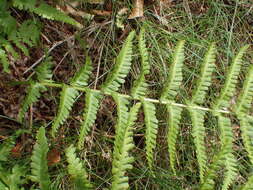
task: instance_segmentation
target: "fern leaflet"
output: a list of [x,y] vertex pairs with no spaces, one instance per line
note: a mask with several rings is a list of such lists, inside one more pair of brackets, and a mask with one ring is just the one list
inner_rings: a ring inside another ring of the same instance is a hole
[[48,150],[49,150],[46,137],[45,134],[45,128],[41,127],[38,131],[37,136],[37,140],[35,146],[34,144],[34,148],[31,159],[31,166],[32,170],[31,171],[32,175],[31,177],[34,182],[38,182],[40,185],[41,190],[51,190],[51,183],[48,172],[47,157]]
[[65,121],[69,115],[70,110],[71,110],[76,98],[79,94],[79,93],[76,89],[66,86],[68,85],[63,85],[63,86],[60,97],[60,102],[57,114],[55,118],[54,119],[52,126],[52,136],[55,137],[55,133],[56,133],[60,125],[62,125]]
[[229,69],[224,86],[221,91],[219,98],[218,98],[213,106],[213,110],[217,110],[224,107],[226,108],[229,106],[229,102],[234,93],[235,89],[236,89],[236,85],[238,81],[238,77],[242,64],[242,58],[249,46],[248,44],[240,49],[238,54],[235,57]]
[[179,123],[181,119],[181,116],[182,108],[174,106],[168,105],[167,107],[167,111],[169,115],[168,124],[169,129],[167,137],[168,149],[170,161],[170,165],[175,175],[176,171],[175,167],[176,149],[176,142],[179,131]]
[[72,145],[66,149],[66,154],[68,165],[68,172],[74,182],[75,188],[77,190],[91,189],[92,187],[88,179],[88,175],[82,163],[78,157],[77,159],[76,152],[75,154],[76,148]]
[[[131,156],[129,156],[129,151],[134,147],[133,140],[133,126],[137,117],[138,111],[141,105],[140,103],[135,104],[131,109],[129,113],[125,112],[126,110],[127,112],[127,107],[126,107],[128,103],[127,101],[120,97],[115,97],[118,95],[114,95],[115,100],[117,104],[121,108],[121,107],[125,107],[124,109],[117,109],[120,113],[120,116],[124,118],[119,118],[116,129],[116,134],[114,143],[114,147],[112,169],[113,176],[111,189],[114,190],[127,190],[129,187],[128,181],[128,177],[125,176],[126,170],[131,169],[132,167],[131,162],[132,164],[134,158]],[[125,114],[129,117],[125,118]]]
[[180,41],[177,45],[175,49],[175,51],[173,55],[173,61],[171,66],[170,67],[169,75],[164,88],[162,92],[160,100],[161,98],[162,102],[164,100],[172,100],[174,99],[181,84],[183,78],[182,74],[182,70],[184,58],[184,45],[185,41]]
[[40,82],[50,82],[52,78],[52,69],[51,71],[52,66],[51,57],[46,57],[44,60],[36,69],[37,80]]
[[102,86],[102,90],[107,93],[110,93],[118,91],[119,87],[125,82],[125,78],[128,74],[130,70],[131,66],[132,56],[132,45],[133,47],[132,41],[135,35],[135,33],[133,30],[128,36],[118,56],[117,55],[116,63],[114,66],[113,70],[109,73],[104,84]]
[[146,130],[145,134],[146,142],[146,153],[149,167],[152,168],[154,159],[153,158],[154,150],[156,146],[156,141],[158,129],[158,121],[156,117],[156,109],[154,104],[149,102],[142,101],[143,108],[145,117],[145,122]]
[[78,147],[80,150],[83,146],[84,142],[84,140],[90,129],[94,123],[96,118],[97,112],[99,108],[100,102],[102,98],[102,95],[99,93],[95,91],[90,90],[86,92],[85,101],[85,108],[83,116],[84,120],[81,125],[80,134],[79,136]]
[[139,38],[139,49],[141,57],[141,72],[139,78],[134,82],[133,87],[131,90],[131,95],[135,98],[137,98],[144,97],[146,93],[148,85],[145,80],[145,75],[149,74],[150,70],[149,59],[148,51],[146,47],[146,44],[144,36],[144,30],[141,30]]

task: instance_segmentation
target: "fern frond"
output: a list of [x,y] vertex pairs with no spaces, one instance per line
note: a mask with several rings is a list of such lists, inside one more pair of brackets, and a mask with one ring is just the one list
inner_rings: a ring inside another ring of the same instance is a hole
[[189,108],[188,111],[189,111],[192,122],[192,132],[193,140],[195,145],[197,157],[199,168],[200,178],[201,182],[203,182],[205,174],[206,169],[207,159],[205,144],[205,133],[204,120],[205,112],[202,111]]
[[60,101],[58,111],[56,117],[55,117],[52,125],[52,129],[51,133],[54,138],[56,133],[60,125],[62,125],[65,121],[69,115],[69,111],[70,112],[72,108],[76,98],[79,94],[78,90],[75,89],[67,86],[68,85],[63,85],[60,97]]
[[20,58],[19,54],[15,51],[13,47],[9,41],[5,39],[0,37],[0,44],[4,47],[6,52],[8,52],[13,56],[14,60],[16,60]]
[[34,147],[31,159],[31,175],[32,173],[31,179],[35,182],[39,183],[41,190],[51,190],[51,183],[48,171],[47,159],[47,155],[49,148],[48,149],[47,139],[45,135],[45,128],[41,127],[39,128],[37,135],[37,140],[35,145],[34,146]]
[[6,52],[2,49],[0,49],[0,60],[3,66],[3,71],[7,73],[10,73],[9,66],[9,64]]
[[102,97],[103,96],[99,93],[95,91],[90,90],[86,92],[85,101],[85,109],[83,115],[84,120],[83,121],[80,128],[80,132],[78,144],[78,148],[81,149],[83,146],[85,137],[86,137],[95,121],[96,117],[100,104]]
[[183,63],[184,59],[184,47],[185,41],[179,41],[177,45],[173,54],[173,61],[171,66],[170,67],[169,75],[164,87],[162,91],[161,98],[159,98],[163,101],[164,100],[173,100],[175,97],[183,79],[182,72]]
[[233,110],[234,110],[236,114],[238,114],[242,113],[246,114],[248,113],[251,106],[253,95],[253,65],[251,65],[248,72],[247,76],[245,78],[244,85],[243,83],[243,88],[238,98],[236,105],[235,105]]
[[240,123],[240,128],[244,146],[248,154],[248,156],[252,165],[253,165],[253,141],[252,137],[253,131],[253,118],[246,115],[240,115],[238,119],[239,119]]
[[[113,176],[111,189],[114,190],[127,190],[129,187],[128,181],[128,177],[125,174],[127,170],[132,168],[132,163],[134,159],[133,157],[129,155],[129,151],[134,147],[133,138],[133,126],[137,118],[138,111],[141,105],[140,103],[136,103],[131,109],[129,113],[125,112],[127,109],[127,107],[125,107],[124,111],[117,109],[117,110],[121,112],[120,115],[124,117],[124,118],[118,120],[116,134],[115,139],[113,156],[112,171]],[[128,102],[127,102],[120,97],[116,97],[117,101],[117,105],[122,104],[120,107],[125,106],[127,106]],[[125,115],[129,115],[128,116],[127,122],[121,122],[125,120]]]
[[192,98],[191,102],[195,104],[203,104],[204,102],[206,93],[208,89],[211,84],[212,76],[212,74],[215,69],[215,58],[216,48],[215,44],[211,44],[205,56],[204,61],[201,67],[201,73],[199,78],[197,82],[195,90],[193,92]]
[[23,121],[26,111],[27,111],[31,104],[35,103],[40,97],[42,92],[46,91],[46,87],[39,83],[37,83],[33,81],[31,81],[28,90],[27,94],[23,102],[22,103],[21,108],[19,112],[18,117],[19,121]]
[[36,4],[36,0],[28,0],[30,1],[24,0],[13,0],[13,6],[16,7],[21,10],[28,10],[42,17],[47,19],[60,21],[66,23],[76,26],[80,27],[80,23],[79,23],[75,20],[69,16],[47,4],[43,2],[39,3],[39,5]]
[[139,40],[139,49],[141,57],[141,70],[139,78],[134,82],[133,87],[131,90],[131,95],[135,98],[137,98],[144,97],[146,93],[148,85],[145,80],[145,75],[149,74],[150,70],[149,59],[148,51],[146,47],[146,44],[144,34],[144,30],[142,29],[140,33]]
[[11,151],[14,146],[14,144],[13,140],[9,139],[6,140],[6,141],[1,144],[0,145],[0,162],[3,161],[7,161],[8,159],[8,157]]
[[68,172],[70,175],[72,180],[73,180],[75,187],[74,189],[78,190],[82,190],[91,189],[92,187],[88,179],[88,175],[81,161],[76,155],[76,148],[72,145],[66,149],[66,154],[68,165]]
[[220,95],[216,100],[214,105],[213,106],[213,110],[217,110],[221,108],[226,108],[230,105],[229,104],[231,98],[234,94],[238,80],[238,76],[242,65],[243,65],[242,58],[249,46],[248,44],[240,49],[238,53],[233,60],[228,72],[227,71],[227,75],[224,86],[221,91]]
[[36,69],[37,80],[40,82],[44,82],[51,81],[52,77],[53,73],[52,75],[52,69],[51,71],[52,66],[52,62],[51,57],[48,57],[44,59],[44,60]]
[[128,36],[118,56],[117,55],[116,63],[113,68],[113,69],[108,75],[101,89],[105,92],[108,93],[110,93],[118,91],[119,87],[125,82],[125,78],[128,74],[130,70],[131,66],[132,56],[132,48],[133,46],[132,41],[135,35],[135,33],[133,30]]
[[236,160],[233,154],[233,133],[231,124],[230,119],[219,114],[218,117],[218,125],[220,129],[221,133],[221,141],[222,147],[220,148],[225,149],[226,147],[225,161],[225,167],[226,171],[224,175],[224,179],[222,187],[222,190],[227,190],[231,184],[234,180],[236,176],[237,172],[237,165]]
[[154,150],[156,146],[156,141],[158,129],[158,121],[156,117],[156,109],[154,104],[150,102],[148,102],[142,101],[143,108],[144,112],[145,122],[146,131],[145,133],[146,149],[146,153],[149,167],[152,168],[154,159],[153,160]]
[[167,106],[167,111],[169,115],[168,122],[168,128],[169,128],[167,136],[168,149],[170,162],[170,165],[175,175],[176,173],[175,165],[176,151],[176,142],[179,131],[179,123],[181,119],[181,116],[182,108],[170,105]]
[[91,58],[88,56],[86,56],[86,61],[84,65],[82,67],[75,75],[72,79],[70,83],[71,85],[75,86],[79,86],[83,87],[88,85],[88,81],[91,74],[92,74],[92,70],[93,68],[91,62]]

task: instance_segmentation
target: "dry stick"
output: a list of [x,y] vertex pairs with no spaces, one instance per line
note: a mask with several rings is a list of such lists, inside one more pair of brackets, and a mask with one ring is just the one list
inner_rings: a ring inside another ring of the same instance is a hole
[[75,34],[63,40],[56,42],[48,51],[48,52],[41,57],[32,65],[25,71],[24,72],[23,74],[25,74],[31,70],[35,67],[49,54],[57,47],[65,42],[66,42],[71,39],[74,38]]

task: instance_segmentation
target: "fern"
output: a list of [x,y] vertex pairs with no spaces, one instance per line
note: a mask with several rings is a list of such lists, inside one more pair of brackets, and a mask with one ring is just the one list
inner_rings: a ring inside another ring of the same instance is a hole
[[76,98],[79,94],[79,93],[76,89],[69,87],[65,85],[64,85],[61,92],[60,98],[60,102],[57,114],[55,118],[54,119],[52,126],[52,136],[54,137],[60,125],[62,125],[65,121],[69,115],[69,113],[71,110]]
[[131,93],[132,97],[137,98],[144,97],[146,93],[148,85],[145,81],[145,75],[149,74],[150,70],[149,62],[148,57],[148,51],[146,47],[146,44],[144,36],[144,30],[141,30],[139,38],[139,49],[141,57],[141,72],[139,78],[134,82],[133,87],[131,90]]
[[242,190],[252,190],[253,188],[253,175],[251,175],[246,183],[241,189]]
[[146,142],[146,153],[149,167],[152,168],[154,159],[153,158],[154,150],[156,146],[156,140],[158,129],[158,121],[156,117],[156,109],[154,104],[152,103],[143,101],[142,103],[145,117],[145,122],[146,130],[145,134]]
[[247,46],[242,47],[239,52],[233,60],[228,72],[228,77],[227,75],[226,80],[219,97],[215,102],[215,103],[213,106],[213,110],[217,110],[221,108],[226,108],[229,106],[229,102],[231,98],[234,94],[235,88],[236,90],[236,85],[238,81],[238,77],[242,64],[242,58],[249,46],[250,45],[245,45]]
[[34,146],[33,155],[32,153],[31,162],[31,172],[32,174],[31,179],[35,182],[39,183],[41,190],[51,190],[51,183],[48,172],[47,159],[47,154],[49,149],[48,147],[47,140],[45,134],[45,128],[41,127],[38,132],[37,135],[37,140],[35,145]]
[[160,98],[162,101],[165,100],[172,100],[174,99],[181,84],[183,78],[182,74],[182,70],[184,58],[184,45],[185,41],[180,41],[177,45],[175,49],[175,51],[173,55],[173,60],[169,74],[168,79],[166,82]]
[[16,7],[21,10],[28,10],[44,18],[52,20],[62,21],[62,22],[77,26],[81,27],[80,26],[80,24],[72,18],[66,15],[60,11],[54,8],[43,2],[38,2],[39,4],[38,3],[37,5],[37,0],[13,0],[13,6]]
[[51,59],[53,58],[49,57],[46,57],[45,59],[36,69],[37,80],[41,82],[50,82],[52,78],[52,72],[51,67],[52,69],[52,63]]
[[33,81],[30,82],[30,88],[29,86],[28,92],[23,102],[22,101],[22,105],[18,115],[19,121],[23,121],[25,114],[28,109],[31,105],[32,104],[36,102],[40,97],[42,92],[46,91],[46,87],[43,85],[39,83],[37,83]]
[[90,130],[91,127],[94,123],[96,118],[97,112],[99,108],[99,104],[102,98],[101,94],[95,91],[90,90],[86,92],[85,103],[85,107],[84,114],[83,116],[84,120],[81,125],[80,133],[79,137],[78,148],[80,149],[82,148],[84,143],[84,139],[87,135]]
[[234,106],[234,110],[237,115],[242,113],[246,114],[248,113],[251,106],[251,104],[253,96],[253,66],[251,65],[249,69],[249,71],[246,77],[244,83],[243,88],[237,101],[236,105]]
[[204,61],[201,67],[201,73],[200,77],[197,82],[196,86],[197,86],[194,91],[192,97],[191,102],[195,104],[203,104],[204,102],[206,93],[208,89],[211,84],[212,74],[215,68],[215,57],[216,49],[214,44],[212,44],[209,48],[205,56]]
[[114,144],[113,160],[112,167],[112,172],[113,176],[112,181],[112,185],[111,189],[114,190],[127,190],[129,187],[128,181],[128,177],[125,176],[126,170],[131,169],[132,167],[131,163],[133,162],[133,157],[129,155],[129,151],[134,147],[133,140],[133,133],[132,128],[137,118],[137,114],[139,109],[141,105],[140,103],[135,104],[128,113],[127,110],[129,109],[126,107],[129,103],[129,102],[123,98],[118,96],[119,95],[114,95],[114,97],[115,101],[118,106],[117,110],[119,115],[117,124],[116,129],[116,134]]
[[75,154],[76,148],[72,145],[66,149],[66,154],[68,165],[68,172],[70,175],[74,183],[75,187],[76,190],[92,189],[91,188],[92,186],[88,180],[88,175],[82,163],[78,157],[77,159],[76,152]]
[[179,124],[181,117],[182,108],[174,106],[169,105],[168,104],[167,109],[169,115],[168,124],[169,130],[167,136],[168,149],[170,162],[170,165],[175,175],[176,173],[175,165],[176,153],[176,142],[179,131]]
[[102,90],[107,93],[117,92],[121,84],[125,83],[125,79],[124,79],[128,74],[130,70],[131,66],[132,54],[132,45],[133,47],[132,41],[135,35],[135,33],[136,32],[132,31],[127,38],[116,60],[116,64],[115,64],[113,69],[109,74],[106,79],[105,83],[102,86]]

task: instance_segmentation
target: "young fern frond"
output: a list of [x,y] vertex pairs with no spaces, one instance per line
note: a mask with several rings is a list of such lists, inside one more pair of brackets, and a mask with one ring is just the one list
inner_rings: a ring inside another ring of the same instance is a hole
[[75,101],[75,100],[79,94],[78,90],[75,89],[66,85],[63,85],[60,97],[60,101],[58,111],[56,116],[54,119],[52,126],[52,136],[55,137],[55,135],[60,125],[62,125],[65,121],[69,115],[69,113],[71,110]]
[[137,98],[144,97],[146,94],[147,89],[148,85],[145,80],[145,75],[149,74],[150,72],[149,58],[148,51],[146,47],[146,44],[144,36],[144,30],[141,30],[139,38],[139,48],[141,59],[141,70],[139,78],[135,81],[134,82],[132,90],[131,88],[131,93],[132,97]]
[[192,122],[192,134],[196,150],[198,165],[199,165],[200,181],[203,182],[205,174],[206,169],[207,159],[205,144],[205,133],[204,120],[205,112],[202,111],[189,108],[188,111],[189,111]]
[[211,84],[212,76],[212,74],[215,69],[215,60],[216,48],[215,44],[211,44],[206,54],[202,65],[201,66],[201,71],[200,76],[197,82],[196,86],[197,86],[193,92],[191,102],[195,104],[203,104],[205,99],[206,93],[208,89]]
[[158,130],[158,121],[156,117],[156,109],[154,104],[150,102],[148,102],[142,101],[143,108],[144,112],[145,122],[146,131],[145,133],[146,153],[148,164],[149,167],[152,168],[154,159],[153,158],[154,152],[156,145],[156,141]]
[[10,73],[9,66],[9,64],[6,52],[4,50],[0,49],[0,60],[3,66],[3,71],[7,73]]
[[179,41],[177,45],[174,52],[173,57],[172,65],[170,67],[169,75],[162,92],[160,100],[161,98],[162,102],[164,100],[174,100],[175,97],[183,79],[182,70],[184,58],[184,47],[185,41]]
[[253,95],[253,65],[251,65],[249,69],[248,74],[246,75],[242,90],[237,101],[236,105],[233,107],[235,112],[237,115],[241,113],[247,114],[248,113],[251,106]]
[[84,121],[81,123],[80,132],[78,143],[78,147],[80,150],[83,146],[85,137],[86,137],[90,130],[90,129],[95,122],[98,109],[99,109],[100,103],[103,96],[99,93],[95,91],[90,90],[86,92],[85,101],[85,107],[83,115]]
[[132,55],[133,42],[132,42],[135,35],[135,33],[133,30],[128,36],[118,56],[117,55],[116,63],[113,68],[113,69],[108,75],[105,82],[104,83],[101,88],[104,92],[108,93],[117,92],[120,86],[125,82],[125,78],[128,74],[130,70],[131,67]]
[[49,148],[48,149],[47,139],[45,135],[45,129],[44,127],[40,127],[37,134],[37,140],[35,145],[34,146],[34,147],[31,159],[31,175],[32,173],[31,179],[35,182],[39,183],[41,190],[51,190],[51,183],[48,171],[47,155]]
[[21,108],[18,115],[18,119],[21,123],[23,121],[25,114],[28,109],[31,105],[32,104],[36,102],[40,97],[42,92],[46,91],[46,87],[39,83],[32,81],[31,80],[30,85],[28,89],[28,92],[23,102],[22,103]]
[[170,105],[167,106],[167,111],[169,115],[168,124],[168,128],[169,128],[167,136],[168,149],[170,162],[170,165],[175,175],[176,173],[175,165],[176,155],[176,142],[180,127],[179,125],[181,118],[181,116],[182,108]]
[[218,125],[220,129],[221,135],[221,139],[222,149],[227,149],[225,150],[226,154],[224,155],[225,157],[225,167],[226,171],[224,177],[223,185],[222,186],[222,190],[227,190],[234,180],[236,176],[237,172],[237,165],[236,160],[233,154],[233,133],[231,124],[230,119],[220,114],[218,116]]
[[[120,107],[116,109],[119,111],[119,116],[116,129],[116,134],[114,144],[113,160],[112,167],[112,173],[113,175],[112,180],[112,184],[111,189],[114,190],[125,190],[129,189],[128,178],[125,174],[127,170],[132,168],[132,163],[134,159],[133,157],[129,155],[129,151],[134,147],[133,138],[133,126],[137,118],[138,111],[141,105],[140,103],[135,104],[130,110],[128,114],[127,109],[128,102],[121,97],[117,96],[119,95],[114,95],[114,96],[116,103],[116,104]],[[129,118],[125,118],[126,114]],[[124,110],[120,108],[125,107]]]
[[217,110],[219,109],[226,108],[230,105],[229,104],[231,98],[234,94],[238,80],[238,76],[241,69],[241,67],[243,64],[243,60],[242,58],[249,46],[248,44],[240,49],[238,53],[233,60],[228,72],[227,71],[227,75],[224,86],[221,91],[220,94],[220,95],[216,100],[214,105],[213,106],[213,110]]
[[92,187],[88,179],[88,175],[81,161],[77,156],[75,152],[76,152],[76,148],[72,145],[66,149],[66,154],[68,165],[68,173],[69,173],[74,184],[74,189],[77,190],[82,190],[91,189]]

